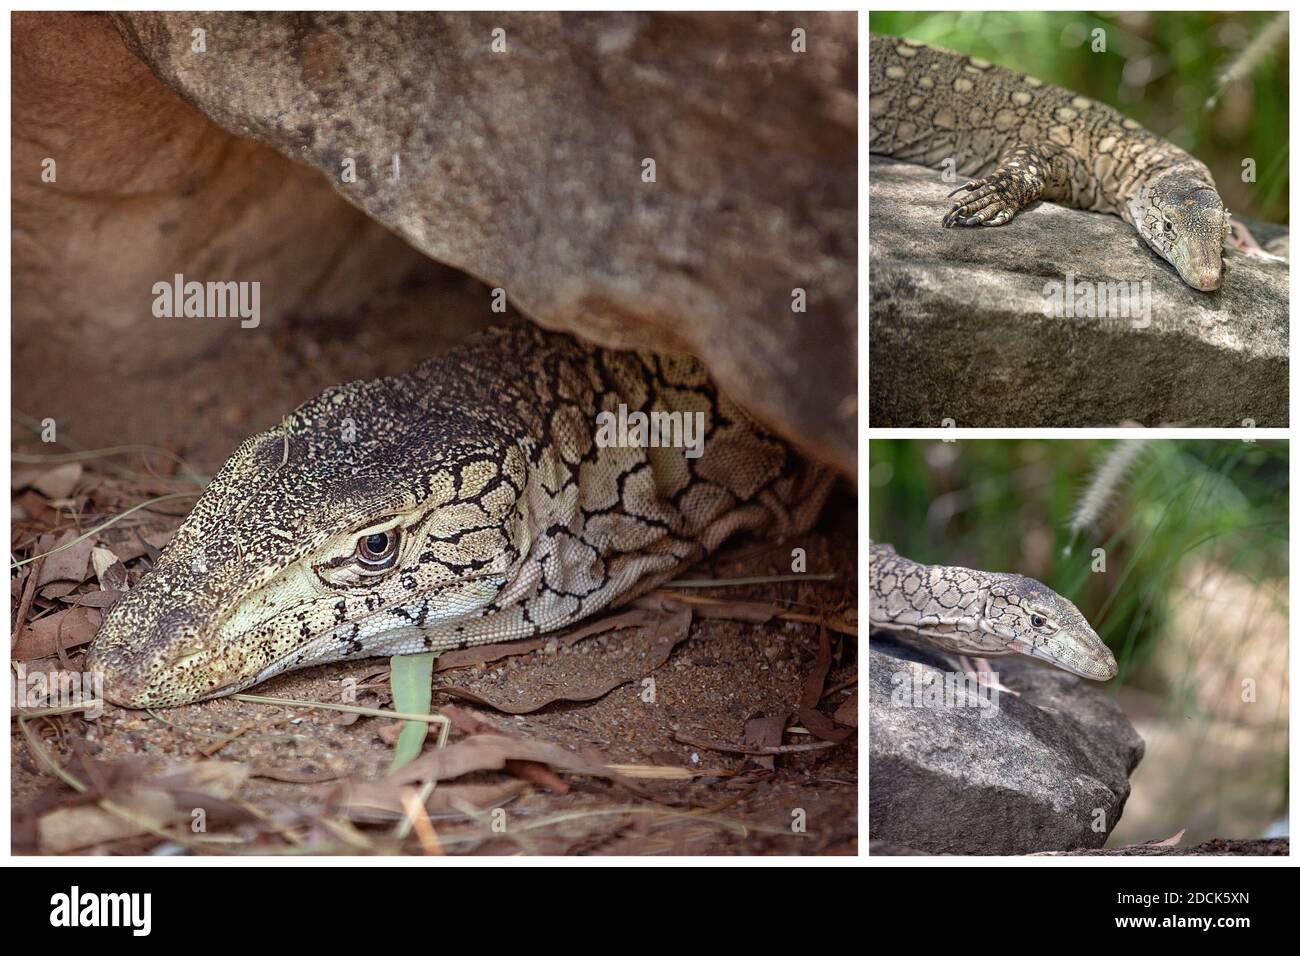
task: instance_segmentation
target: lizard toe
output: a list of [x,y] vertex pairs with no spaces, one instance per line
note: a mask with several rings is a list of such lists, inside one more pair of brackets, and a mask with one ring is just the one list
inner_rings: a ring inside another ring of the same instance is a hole
[[965,226],[982,225],[987,220],[1006,211],[1005,203],[997,193],[991,189],[982,195],[972,197],[964,202],[954,205],[944,220],[945,225],[958,224]]

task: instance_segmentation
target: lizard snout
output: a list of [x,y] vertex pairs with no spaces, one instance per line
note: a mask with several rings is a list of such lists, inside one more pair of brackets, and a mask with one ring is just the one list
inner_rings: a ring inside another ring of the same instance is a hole
[[1200,291],[1214,291],[1219,288],[1221,275],[1221,266],[1217,264],[1213,266],[1205,265],[1192,267],[1180,273],[1186,282],[1194,288]]
[[129,605],[113,608],[101,626],[87,654],[84,667],[94,678],[103,698],[116,705],[131,708],[140,708],[160,703],[155,686],[160,675],[202,654],[204,650],[198,620],[184,609],[172,609],[150,624],[138,625]]
[[1191,242],[1184,240],[1175,245],[1170,259],[1183,280],[1192,287],[1200,291],[1207,292],[1217,290],[1220,285],[1223,264],[1221,250],[1217,248],[1208,248],[1198,242]]

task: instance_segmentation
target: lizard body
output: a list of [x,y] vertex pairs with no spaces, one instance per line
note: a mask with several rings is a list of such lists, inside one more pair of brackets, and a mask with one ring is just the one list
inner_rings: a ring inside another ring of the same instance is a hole
[[1064,670],[1095,680],[1110,680],[1119,670],[1113,655],[1072,603],[1036,580],[1020,575],[938,565],[923,565],[898,555],[893,546],[871,542],[869,546],[869,626],[886,630],[903,639],[951,654],[993,657],[1018,653],[1044,660]]
[[1006,224],[1024,207],[1038,198],[1122,217],[1193,288],[1207,292],[1218,288],[1222,269],[1222,250],[1229,233],[1229,217],[1206,165],[1107,105],[1033,78],[974,58],[895,37],[870,34],[870,151],[935,168],[952,161],[959,176],[974,178],[953,192],[965,192],[943,220],[944,227]]
[[[492,330],[452,353],[423,363],[406,375],[336,386],[303,405],[273,429],[246,440],[216,475],[149,573],[110,610],[92,644],[86,666],[103,676],[105,697],[126,707],[169,706],[229,694],[289,669],[343,659],[441,650],[512,640],[561,628],[647,591],[718,548],[730,535],[750,529],[792,535],[812,525],[833,479],[827,470],[805,461],[714,388],[702,364],[688,356],[603,350],[532,327]],[[702,454],[647,439],[611,445],[600,434],[621,405],[633,412],[702,416]]]

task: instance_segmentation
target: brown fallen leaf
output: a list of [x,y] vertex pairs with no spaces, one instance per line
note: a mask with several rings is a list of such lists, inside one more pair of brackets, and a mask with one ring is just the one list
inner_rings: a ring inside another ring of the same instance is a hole
[[504,713],[517,714],[531,713],[556,701],[589,701],[603,696],[622,684],[644,677],[660,667],[667,661],[674,647],[689,636],[692,615],[690,607],[679,607],[672,611],[643,610],[645,624],[615,632],[602,652],[607,666],[596,672],[584,665],[582,657],[569,660],[554,659],[538,667],[554,667],[563,673],[547,679],[520,679],[510,685],[481,687],[474,690],[454,685],[434,688],[436,692],[493,708]]
[[81,586],[79,583],[68,581],[62,581],[45,585],[40,588],[40,596],[48,600],[53,600],[60,599],[74,592]]
[[[66,853],[175,826],[187,828],[196,818],[195,812],[201,810],[208,828],[219,822],[236,822],[248,819],[248,813],[229,801],[248,777],[248,768],[242,764],[224,761],[209,760],[173,768],[157,779],[145,779],[138,763],[125,767],[99,766],[99,773],[91,774],[93,803],[87,802],[87,795],[75,795],[76,804],[59,807],[42,814],[36,827],[42,853]],[[83,772],[90,767],[83,761]]]
[[1172,847],[1180,844],[1187,828],[1184,828],[1172,836],[1162,841],[1141,844],[1145,846],[1168,847]]
[[801,696],[799,712],[800,722],[815,736],[824,741],[842,742],[855,732],[855,728],[839,726],[830,718],[817,709],[825,688],[825,679],[830,670],[831,654],[828,630],[824,624],[819,629],[819,641],[817,655],[805,682]]
[[169,542],[175,531],[175,525],[162,530],[153,531],[142,535],[139,529],[133,528],[126,532],[120,532],[116,535],[107,535],[112,542],[108,545],[119,560],[125,564],[146,555],[152,560],[157,559],[161,548]]
[[[561,795],[569,793],[568,784],[546,765],[537,762],[512,760],[507,762],[504,769],[511,775]],[[506,734],[494,725],[467,710],[449,704],[439,711],[450,720],[452,728],[468,735],[481,734]]]
[[38,839],[42,854],[66,853],[140,835],[149,832],[143,822],[158,828],[174,815],[174,806],[168,794],[156,791],[140,791],[115,798],[114,803],[126,814],[110,812],[97,805],[66,807],[53,810],[40,818],[37,825]]
[[336,781],[346,776],[346,772],[320,771],[308,765],[305,769],[296,769],[283,768],[266,765],[257,765],[252,768],[250,776],[270,779],[282,782],[300,784],[315,784]]
[[[79,532],[69,531],[56,539],[51,535],[42,535],[36,547],[36,554],[47,554],[38,579],[38,586],[58,581],[70,581],[79,584],[87,578],[91,553],[94,545],[90,537],[78,540]],[[76,541],[62,551],[53,550]]]
[[502,770],[508,761],[534,761],[564,772],[608,778],[617,776],[605,764],[591,757],[571,751],[559,745],[542,740],[515,738],[494,734],[478,734],[446,747],[428,751],[388,776],[395,784],[413,784],[432,780],[441,781],[484,770]]
[[101,546],[96,546],[91,552],[91,562],[93,570],[102,590],[122,592],[129,589],[129,578],[126,567],[111,549]]
[[89,643],[102,621],[102,612],[96,608],[86,607],[73,607],[49,615],[21,628],[17,642],[11,653],[12,659],[20,661],[31,661],[57,656],[59,648],[68,649]]
[[13,485],[12,490],[16,492],[25,488],[32,488],[48,499],[65,499],[71,496],[83,474],[83,466],[78,461],[54,466],[33,466],[15,470],[12,475]]
[[835,722],[842,725],[856,728],[858,724],[858,695],[855,691],[845,700],[839,706],[834,713],[833,718]]
[[57,516],[56,510],[50,507],[46,498],[33,490],[28,490],[12,500],[11,510],[14,521],[25,520],[29,521],[40,527],[47,527],[55,523]]
[[[788,718],[784,713],[771,716],[761,716],[746,720],[741,738],[742,744],[759,750],[779,746],[782,742]],[[760,754],[753,757],[745,763],[772,772],[775,768],[775,756],[770,754]]]
[[[402,794],[409,786],[396,785],[384,780],[351,783],[332,794],[329,805],[340,808],[355,822],[388,823],[403,816]],[[529,789],[529,784],[519,779],[492,783],[443,784],[434,789],[425,805],[430,816],[453,817],[464,816],[456,807],[468,805],[480,811],[487,811],[510,802]]]
[[[358,812],[373,811],[395,814],[402,812],[402,795],[410,786],[431,781],[443,781],[482,771],[503,770],[519,762],[530,762],[565,772],[622,780],[619,775],[600,761],[545,741],[521,739],[486,733],[473,736],[444,748],[431,750],[379,780],[349,783],[338,792],[333,801]],[[519,780],[512,782],[516,787],[503,792],[515,794],[529,785]],[[432,791],[435,795],[447,788],[439,786]]]
[[117,590],[92,590],[68,594],[60,598],[63,603],[81,607],[104,609],[110,607],[119,600],[124,592]]

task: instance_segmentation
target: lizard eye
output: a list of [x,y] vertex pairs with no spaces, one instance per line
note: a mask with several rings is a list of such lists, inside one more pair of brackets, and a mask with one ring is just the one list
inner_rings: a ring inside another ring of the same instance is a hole
[[1167,219],[1164,223],[1164,230],[1166,234],[1171,234],[1174,230],[1173,224],[1169,221]]
[[397,555],[398,533],[395,528],[389,531],[373,533],[359,540],[357,544],[356,555],[359,562],[368,569],[377,570],[388,568],[395,562]]
[[1036,628],[1040,628],[1044,626],[1046,622],[1044,618],[1036,614],[1031,616],[1031,625]]

